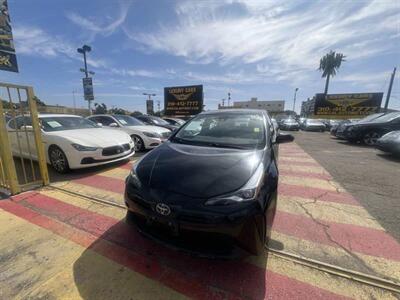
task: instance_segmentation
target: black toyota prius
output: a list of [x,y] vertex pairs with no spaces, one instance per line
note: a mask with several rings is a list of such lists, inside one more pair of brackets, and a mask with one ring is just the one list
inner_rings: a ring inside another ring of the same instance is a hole
[[[268,114],[261,110],[226,110],[201,113],[189,121],[173,134],[168,141],[147,154],[134,164],[130,173],[126,180],[125,201],[128,210],[127,220],[132,221],[137,225],[140,231],[157,239],[189,250],[212,249],[216,244],[234,245],[253,254],[260,253],[267,239],[269,229],[272,223],[276,207],[278,179],[277,158],[277,144],[292,141],[293,135],[277,135]],[[198,244],[193,249],[191,243]]]

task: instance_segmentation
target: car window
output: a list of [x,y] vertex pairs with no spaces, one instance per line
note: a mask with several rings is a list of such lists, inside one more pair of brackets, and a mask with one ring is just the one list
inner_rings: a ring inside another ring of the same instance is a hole
[[150,117],[150,118],[155,124],[160,125],[169,125],[168,122],[167,122],[164,120],[160,118],[156,117],[152,117],[154,116]]
[[32,121],[30,117],[26,116],[19,116],[15,118],[10,120],[8,124],[9,127],[13,129],[21,129],[22,126],[32,126]]
[[114,119],[110,117],[106,116],[100,116],[98,117],[97,117],[99,121],[97,121],[97,123],[101,123],[104,126],[108,126],[112,123],[116,123]]
[[72,130],[77,129],[100,128],[95,123],[87,119],[79,117],[67,117],[61,116],[63,117],[42,117],[40,118],[42,129],[49,132],[55,131]]
[[206,114],[197,116],[186,124],[175,136],[172,140],[181,143],[193,144],[202,146],[242,148],[264,148],[266,139],[264,119],[263,115],[259,113],[216,113],[214,114]]
[[114,115],[114,119],[115,118],[124,126],[139,126],[144,125],[144,123],[137,119],[133,117],[125,115]]

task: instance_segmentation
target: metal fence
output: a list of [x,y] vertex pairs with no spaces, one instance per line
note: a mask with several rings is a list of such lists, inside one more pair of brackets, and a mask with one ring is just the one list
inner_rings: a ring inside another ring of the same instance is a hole
[[[42,140],[41,131],[34,94],[32,87],[0,83],[0,187],[6,190],[13,195],[40,185],[48,185],[49,179],[45,153]],[[7,113],[4,112],[7,108]]]

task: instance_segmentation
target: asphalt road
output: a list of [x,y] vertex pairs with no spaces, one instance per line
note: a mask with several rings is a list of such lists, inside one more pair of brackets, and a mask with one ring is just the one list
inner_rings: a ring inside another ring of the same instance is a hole
[[323,133],[307,132],[299,131],[301,132],[291,132],[295,137],[295,142],[323,166],[332,176],[336,182],[337,181],[363,205],[370,215],[376,219],[386,231],[400,242],[400,159],[396,159],[373,148],[358,144],[353,144],[333,138],[328,132]]

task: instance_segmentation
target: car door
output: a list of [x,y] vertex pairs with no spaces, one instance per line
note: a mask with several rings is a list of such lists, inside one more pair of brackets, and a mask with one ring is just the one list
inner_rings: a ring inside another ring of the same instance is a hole
[[27,116],[19,116],[10,120],[7,127],[10,141],[13,154],[17,156],[20,156],[36,158],[36,151],[31,118]]

